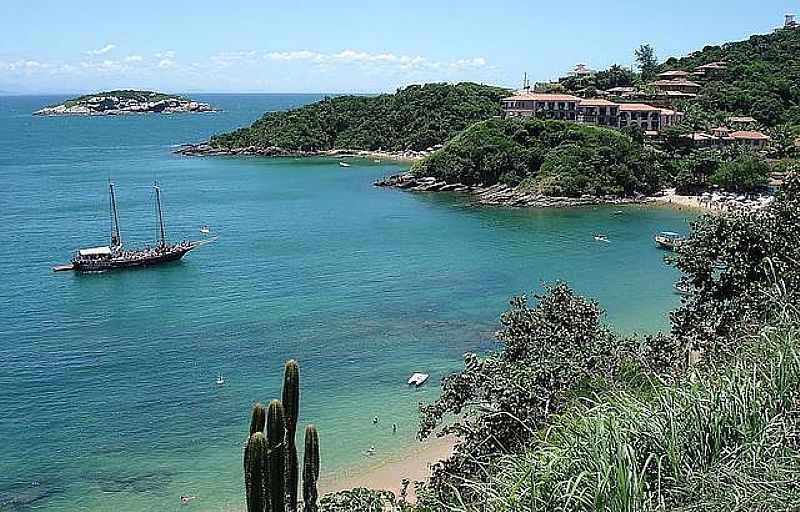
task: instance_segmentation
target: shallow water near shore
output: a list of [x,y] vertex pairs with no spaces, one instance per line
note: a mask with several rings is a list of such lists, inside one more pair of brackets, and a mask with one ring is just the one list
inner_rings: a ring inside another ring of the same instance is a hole
[[[414,194],[371,186],[376,178],[406,169],[407,164],[352,159],[350,168],[339,167],[336,159],[193,158],[173,155],[174,144],[202,141],[211,134],[245,125],[265,112],[316,100],[320,95],[197,95],[225,111],[207,114],[106,117],[33,117],[29,113],[62,97],[0,97],[0,163],[2,228],[0,232],[0,408],[5,412],[0,425],[0,510],[240,510],[243,504],[241,451],[252,402],[279,397],[284,360],[298,358],[302,375],[300,426],[313,422],[319,427],[324,473],[331,474],[362,467],[399,454],[414,442],[417,403],[434,399],[441,376],[460,367],[463,352],[491,350],[499,316],[512,294],[541,290],[539,282],[562,279],[601,302],[612,325],[624,332],[667,329],[667,312],[680,302],[672,287],[677,277],[652,242],[653,233],[667,229],[686,233],[694,214],[667,209],[603,207],[554,210],[472,208],[465,197],[446,194]],[[116,181],[123,236],[129,242],[154,240],[156,227],[151,185],[155,178],[161,182],[168,234],[173,240],[202,237],[197,228],[207,223],[220,240],[189,254],[182,262],[148,269],[89,275],[52,274],[51,265],[67,262],[76,248],[105,244],[109,233],[106,191],[108,178]],[[404,382],[414,370],[432,374],[428,386],[410,390]],[[199,499],[181,507],[180,495],[196,495]],[[595,233],[607,234],[609,243],[594,241]],[[370,458],[363,453],[373,443],[378,453]],[[213,383],[219,373],[227,380],[222,388]]]

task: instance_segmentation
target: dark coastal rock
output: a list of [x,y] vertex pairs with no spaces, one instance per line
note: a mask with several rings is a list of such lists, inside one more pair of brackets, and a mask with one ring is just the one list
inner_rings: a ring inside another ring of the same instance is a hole
[[450,184],[432,177],[418,177],[410,171],[378,179],[373,185],[384,187],[394,187],[415,192],[458,192],[471,194],[473,204],[484,206],[522,207],[545,207],[552,208],[595,205],[600,204],[624,204],[642,202],[648,200],[643,196],[629,198],[610,196],[594,196],[586,194],[579,197],[561,197],[536,194],[526,190],[520,190],[505,184],[500,183],[485,187],[481,184],[471,187],[458,183]]

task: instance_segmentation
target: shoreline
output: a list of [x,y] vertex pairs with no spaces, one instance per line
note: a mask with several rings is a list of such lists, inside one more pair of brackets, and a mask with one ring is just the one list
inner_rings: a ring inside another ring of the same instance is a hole
[[439,181],[434,177],[417,177],[411,171],[382,178],[374,182],[374,186],[383,187],[392,187],[414,192],[447,192],[462,193],[470,196],[473,204],[479,206],[527,208],[552,208],[601,205],[605,204],[612,205],[641,204],[651,202],[652,198],[640,196],[630,198],[613,196],[593,196],[588,194],[578,197],[547,196],[526,191],[522,191],[508,185],[500,183],[485,187],[481,185],[475,186],[470,186],[459,183],[448,183],[444,181]]
[[333,157],[371,158],[378,160],[387,160],[399,162],[412,162],[422,159],[427,153],[423,151],[396,151],[341,149],[317,150],[289,150],[275,146],[265,147],[258,147],[254,146],[233,148],[225,148],[215,147],[205,142],[197,144],[181,144],[172,152],[186,156],[246,156],[280,158],[285,157],[312,157],[316,156]]
[[402,480],[407,479],[411,482],[408,487],[408,499],[414,500],[414,482],[421,481],[426,483],[430,475],[430,467],[441,460],[448,458],[452,453],[456,440],[454,436],[446,436],[416,443],[416,448],[404,453],[397,454],[383,461],[361,469],[343,471],[321,479],[320,484],[320,496],[326,494],[359,487],[363,487],[371,489],[386,489],[399,495],[402,485]]

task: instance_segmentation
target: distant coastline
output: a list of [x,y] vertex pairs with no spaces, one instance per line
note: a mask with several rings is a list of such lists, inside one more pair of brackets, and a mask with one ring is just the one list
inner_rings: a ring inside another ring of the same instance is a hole
[[193,100],[182,96],[150,91],[119,90],[108,91],[76,97],[57,104],[48,106],[33,112],[33,115],[42,116],[71,115],[118,115],[164,113],[212,112],[216,110],[210,104]]

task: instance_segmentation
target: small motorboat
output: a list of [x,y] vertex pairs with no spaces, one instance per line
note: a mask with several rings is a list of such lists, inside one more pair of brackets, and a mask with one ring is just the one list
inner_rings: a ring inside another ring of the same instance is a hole
[[609,240],[607,236],[603,234],[597,234],[595,235],[594,236],[594,240],[599,241],[605,242],[609,242]]
[[220,373],[215,381],[215,384],[218,386],[224,386],[225,384],[225,380]]
[[351,167],[351,165],[350,164],[346,162],[340,161],[339,164],[339,166],[344,167]]
[[680,246],[685,241],[677,233],[669,231],[663,231],[654,237],[654,240],[659,247],[670,250],[675,251],[679,250]]
[[204,225],[200,227],[199,231],[203,234],[209,234],[211,230],[209,225]]
[[687,296],[692,294],[691,286],[689,284],[679,281],[674,284],[674,288],[678,294],[683,296]]
[[613,212],[613,215],[617,216],[619,215],[623,215],[624,213],[624,211],[622,210],[617,210]]
[[426,373],[416,372],[408,379],[407,384],[412,386],[418,387],[425,383],[428,379],[430,375]]
[[375,162],[374,163],[380,164],[381,162],[382,161],[377,159],[373,161]]

